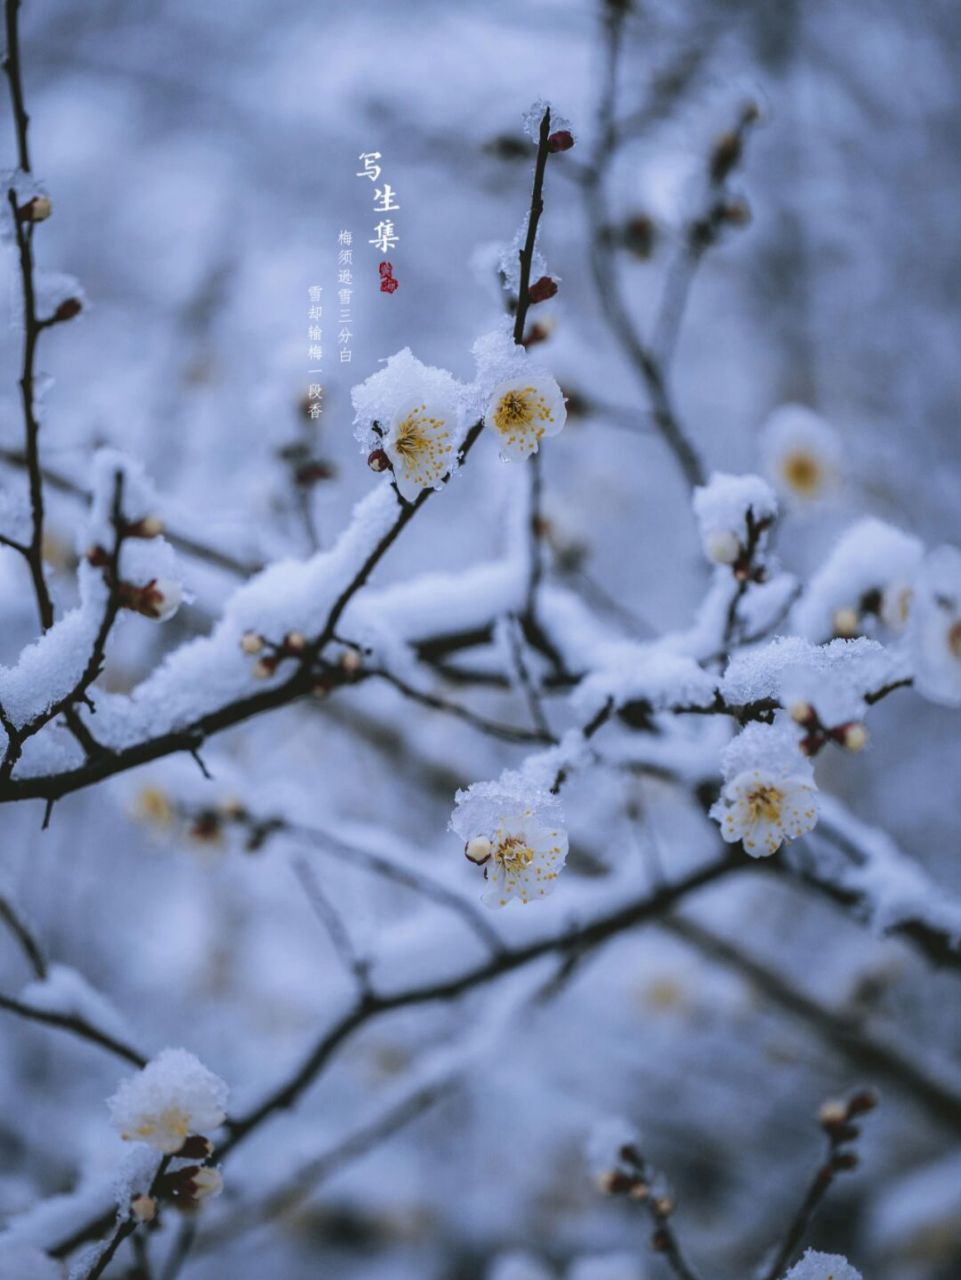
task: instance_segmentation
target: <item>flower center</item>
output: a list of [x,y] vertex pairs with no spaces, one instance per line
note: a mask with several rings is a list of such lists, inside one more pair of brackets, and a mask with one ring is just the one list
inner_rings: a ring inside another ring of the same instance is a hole
[[494,860],[508,872],[518,873],[524,870],[532,864],[535,858],[534,850],[519,836],[507,836],[499,842],[493,852]]
[[747,795],[746,800],[751,823],[756,823],[760,821],[773,822],[780,822],[783,797],[782,793],[778,788],[767,785],[760,785]]
[[809,495],[816,493],[821,486],[821,468],[813,455],[805,452],[796,452],[787,456],[784,461],[782,470],[786,483],[794,490],[802,494]]
[[444,426],[443,419],[430,416],[426,413],[427,404],[421,404],[407,415],[397,427],[393,448],[404,460],[409,462],[433,447],[432,434]]
[[538,424],[553,421],[553,415],[545,398],[538,394],[535,387],[529,386],[524,388],[510,390],[501,397],[493,415],[495,428],[503,434],[513,436],[534,426],[538,440],[544,434],[544,426]]

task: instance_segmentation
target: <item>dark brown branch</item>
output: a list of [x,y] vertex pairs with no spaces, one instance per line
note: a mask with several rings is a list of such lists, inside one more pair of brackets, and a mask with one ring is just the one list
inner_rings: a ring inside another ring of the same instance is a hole
[[138,1067],[146,1066],[147,1059],[133,1048],[98,1028],[79,1015],[68,1015],[37,1008],[19,1000],[0,994],[0,1009],[39,1023],[61,1029],[102,1048]]
[[6,51],[3,65],[8,81],[16,135],[19,168],[26,173],[31,171],[28,137],[29,118],[25,106],[22,84],[19,43],[19,16],[20,0],[5,0]]
[[35,976],[42,981],[47,977],[47,964],[41,948],[30,930],[17,913],[10,902],[0,894],[0,918],[14,936]]

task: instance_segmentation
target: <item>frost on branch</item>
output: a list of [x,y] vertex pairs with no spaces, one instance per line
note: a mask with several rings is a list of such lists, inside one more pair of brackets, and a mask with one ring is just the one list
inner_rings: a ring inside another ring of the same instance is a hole
[[712,806],[710,814],[719,824],[723,839],[729,843],[741,842],[746,852],[753,857],[771,856],[785,843],[811,830],[817,821],[818,801],[812,765],[800,752],[795,741],[782,725],[750,724],[730,743],[722,755],[722,769],[725,780],[720,799]]
[[924,696],[935,702],[954,707],[961,706],[961,551],[945,544],[929,553],[918,576],[910,613],[910,645],[914,666],[914,684]]
[[553,376],[534,363],[523,348],[515,344],[507,325],[477,340],[473,348],[477,367],[476,387],[486,423],[496,438],[502,458],[510,461],[521,460],[536,452],[543,437],[556,435],[563,429],[566,419],[566,406],[563,394]]
[[806,407],[796,404],[785,404],[774,410],[762,428],[760,439],[764,469],[771,482],[786,502],[796,506],[815,503],[826,498],[838,488],[841,476],[842,451],[839,436],[821,417]]
[[451,469],[464,433],[465,396],[463,387],[446,371],[424,365],[406,348],[387,360],[384,368],[353,389],[352,398],[355,411],[356,435],[365,452],[382,449],[389,461],[398,490],[407,501],[414,501],[423,489],[439,487]]
[[792,613],[793,631],[815,642],[822,642],[835,636],[850,637],[866,632],[871,634],[882,623],[891,630],[902,630],[906,620],[911,588],[923,554],[921,542],[897,528],[873,517],[867,517],[857,522],[845,532],[824,564],[815,575]]
[[481,900],[490,907],[502,907],[515,898],[525,904],[550,893],[567,857],[568,843],[559,800],[548,792],[532,790],[519,775],[504,774],[498,782],[477,783],[457,793],[450,826],[463,839],[468,860],[483,868],[488,887]]
[[226,1114],[228,1091],[225,1083],[201,1064],[195,1056],[182,1049],[165,1049],[137,1074],[123,1081],[108,1102],[114,1126],[124,1140],[143,1142],[165,1154],[174,1154],[181,1150],[186,1140],[193,1135],[207,1136],[223,1124]]
[[808,1250],[801,1259],[785,1276],[783,1280],[862,1280],[861,1274],[841,1255],[823,1253],[813,1250]]

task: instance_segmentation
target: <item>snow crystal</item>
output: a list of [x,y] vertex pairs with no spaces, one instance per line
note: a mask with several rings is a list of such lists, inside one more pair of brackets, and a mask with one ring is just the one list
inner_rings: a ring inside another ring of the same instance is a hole
[[784,1280],[862,1280],[861,1274],[841,1255],[830,1255],[812,1250],[808,1250],[797,1264],[785,1275]]
[[865,613],[879,612],[885,591],[893,584],[913,581],[920,564],[923,551],[919,540],[895,527],[873,517],[867,517],[857,522],[844,533],[826,561],[814,576],[792,612],[792,627],[801,635],[815,641],[827,640],[841,630],[848,634],[847,613],[851,614],[854,630],[863,630]]
[[108,1103],[114,1125],[125,1140],[145,1142],[159,1151],[169,1154],[178,1151],[187,1137],[196,1134],[206,1135],[219,1128],[225,1118],[228,1094],[227,1085],[201,1064],[195,1056],[183,1049],[165,1049],[137,1074],[124,1080]]

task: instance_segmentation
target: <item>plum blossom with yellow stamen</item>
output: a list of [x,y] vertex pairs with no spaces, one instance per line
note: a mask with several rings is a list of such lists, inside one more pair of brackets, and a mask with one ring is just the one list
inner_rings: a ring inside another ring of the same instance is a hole
[[740,842],[751,857],[765,857],[774,854],[782,845],[812,829],[818,819],[818,800],[812,764],[800,751],[794,726],[786,720],[772,724],[750,724],[729,743],[722,754],[721,764],[725,781],[719,798],[710,811],[710,816],[718,822],[722,837],[728,843]]
[[383,446],[391,463],[398,490],[407,501],[414,501],[422,490],[438,486],[450,470],[454,459],[456,410],[451,405],[433,404],[426,399],[405,405],[394,417]]
[[837,434],[823,419],[806,407],[794,403],[778,407],[770,416],[761,431],[761,448],[769,478],[782,497],[797,505],[810,504],[824,499],[837,489],[840,482],[842,459],[841,445]]
[[556,381],[548,374],[533,371],[499,383],[490,394],[485,412],[485,419],[496,435],[502,458],[509,460],[521,460],[536,452],[542,438],[560,433],[566,421],[566,408],[564,398]]
[[463,838],[465,855],[471,863],[482,868],[488,886],[481,900],[491,908],[504,907],[514,898],[525,904],[548,895],[553,889],[568,854],[568,838],[562,822],[560,807],[556,797],[528,790],[527,796],[515,775],[506,774],[500,783],[479,783],[459,793],[450,826]]
[[772,855],[786,842],[798,837],[814,827],[818,814],[816,788],[813,783],[795,777],[781,776],[756,769],[738,775],[724,786],[720,798],[711,809],[711,815],[719,822],[722,838],[729,843],[741,842],[749,856],[760,857]]
[[124,1140],[144,1142],[161,1153],[171,1155],[179,1151],[187,1138],[193,1135],[207,1135],[221,1126],[225,1120],[228,1091],[225,1083],[201,1064],[195,1056],[182,1049],[165,1049],[137,1074],[123,1081],[108,1102],[113,1124]]

